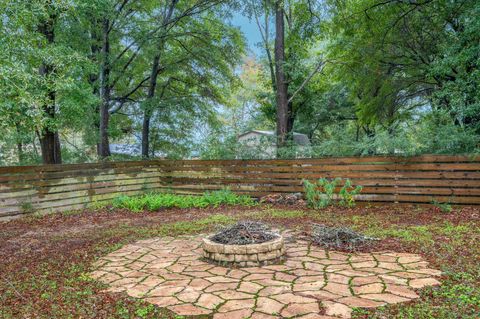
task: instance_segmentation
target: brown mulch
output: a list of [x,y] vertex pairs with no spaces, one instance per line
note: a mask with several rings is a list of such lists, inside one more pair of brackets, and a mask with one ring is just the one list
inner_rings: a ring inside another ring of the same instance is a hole
[[[201,209],[197,208],[187,209],[180,209],[176,208],[160,210],[155,212],[147,212],[133,213],[125,209],[116,209],[112,211],[105,209],[95,211],[87,210],[70,215],[58,214],[45,215],[41,218],[28,217],[7,222],[0,222],[0,239],[2,243],[0,250],[0,266],[5,260],[1,257],[17,257],[34,258],[31,253],[39,252],[43,254],[50,248],[48,244],[52,237],[79,237],[86,232],[99,232],[103,230],[114,229],[119,226],[148,227],[181,221],[198,220],[214,214],[233,215],[243,212],[252,210],[252,208],[242,207],[219,207],[217,208]],[[64,246],[54,248],[58,253],[69,252],[69,242],[63,242]],[[28,253],[24,250],[28,248]]]
[[[26,263],[30,260],[48,260],[53,255],[68,255],[74,249],[80,249],[86,245],[92,245],[92,239],[86,236],[82,236],[85,232],[95,233],[125,225],[139,227],[151,227],[155,225],[200,219],[213,214],[221,214],[231,216],[237,216],[247,212],[262,210],[258,207],[219,207],[206,209],[167,209],[154,212],[133,213],[127,210],[117,210],[111,211],[107,209],[96,211],[86,210],[80,213],[71,215],[57,214],[48,215],[41,218],[25,218],[0,223],[0,271],[19,262]],[[381,223],[395,224],[400,226],[411,225],[425,225],[433,222],[448,221],[454,225],[471,221],[480,222],[480,207],[460,207],[447,214],[434,207],[398,206],[392,205],[370,206],[372,207],[359,206],[354,208],[332,207],[322,210],[322,215],[333,217],[322,222],[331,226],[338,226],[338,221],[347,220],[355,216],[369,216]],[[306,227],[312,223],[309,213],[316,211],[304,209],[306,213],[304,217],[294,218],[271,218],[270,222],[287,228]],[[404,251],[412,248],[399,243],[395,240],[388,239],[379,242],[373,249]],[[275,205],[270,208],[290,210],[303,208],[281,205]],[[61,241],[56,241],[55,247],[51,245],[52,238],[61,238]],[[261,218],[267,222],[270,218]],[[333,218],[340,215],[341,219]]]
[[[330,226],[347,226],[351,219],[358,216],[365,216],[385,226],[394,225],[401,227],[428,225],[434,223],[440,223],[449,222],[454,225],[471,222],[480,223],[480,206],[475,207],[469,206],[457,207],[448,213],[443,212],[437,207],[429,205],[397,205],[393,204],[371,205],[360,205],[356,207],[348,208],[334,206],[326,208],[321,211],[325,219],[320,222]],[[439,265],[445,260],[438,260],[435,251],[424,251],[419,246],[414,243],[407,243],[397,238],[386,238],[375,242],[373,245],[358,248],[356,252],[392,251],[397,252],[416,253],[424,255],[426,259],[434,265]],[[295,208],[307,212],[305,216],[296,218],[267,218],[266,220],[273,224],[287,228],[295,228],[299,227],[302,229],[304,238],[308,239],[312,222],[309,212],[313,214],[317,211],[305,209],[302,205]],[[441,245],[442,241],[448,241],[451,239],[444,237],[435,237],[436,245]],[[274,205],[274,209],[292,209],[292,206],[278,205]],[[467,255],[469,247],[465,246],[457,253]],[[351,252],[347,249],[338,249],[344,252]]]

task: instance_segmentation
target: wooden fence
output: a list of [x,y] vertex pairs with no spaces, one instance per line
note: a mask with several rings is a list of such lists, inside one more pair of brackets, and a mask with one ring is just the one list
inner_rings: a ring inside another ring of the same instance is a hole
[[357,200],[376,202],[418,203],[447,202],[454,204],[480,205],[480,157],[460,156],[439,156],[427,155],[416,157],[357,157],[281,160],[181,160],[177,161],[163,160],[34,166],[0,167],[0,218],[11,217],[35,211],[55,211],[80,209],[93,202],[108,201],[121,194],[136,195],[151,191],[172,191],[176,193],[191,194],[228,187],[233,191],[257,197],[269,193],[281,193],[302,192],[302,179],[314,180],[323,177],[332,178],[336,177],[349,178],[355,183],[365,187]]

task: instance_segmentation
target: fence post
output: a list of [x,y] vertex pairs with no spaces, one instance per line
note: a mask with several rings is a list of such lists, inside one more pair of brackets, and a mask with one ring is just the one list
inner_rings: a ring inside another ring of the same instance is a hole
[[399,203],[398,196],[399,195],[398,192],[399,184],[398,186],[399,172],[399,166],[397,158],[395,161],[395,166],[394,185],[394,202],[395,204]]

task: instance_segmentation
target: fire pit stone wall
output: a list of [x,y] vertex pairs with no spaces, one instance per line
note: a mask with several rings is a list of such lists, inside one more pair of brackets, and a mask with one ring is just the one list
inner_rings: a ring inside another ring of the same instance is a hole
[[284,240],[282,236],[266,242],[256,244],[240,245],[223,244],[214,242],[207,237],[203,239],[203,245],[202,243],[204,257],[218,263],[232,263],[244,267],[256,266],[260,265],[269,264],[279,259],[284,253]]

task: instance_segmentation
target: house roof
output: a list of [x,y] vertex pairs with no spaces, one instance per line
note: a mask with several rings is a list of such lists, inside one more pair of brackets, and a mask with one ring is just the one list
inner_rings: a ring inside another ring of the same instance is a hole
[[[309,145],[310,143],[308,136],[305,134],[300,133],[296,132],[293,132],[293,137],[294,143],[295,143],[299,145]],[[265,136],[274,136],[277,134],[273,131],[256,130],[253,130],[242,133],[237,137],[240,138],[251,133]]]
[[135,155],[139,155],[141,152],[141,145],[137,144],[110,144],[110,149],[111,153],[116,154],[129,155],[133,156]]

